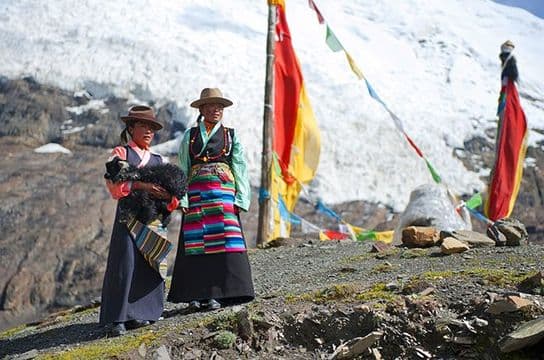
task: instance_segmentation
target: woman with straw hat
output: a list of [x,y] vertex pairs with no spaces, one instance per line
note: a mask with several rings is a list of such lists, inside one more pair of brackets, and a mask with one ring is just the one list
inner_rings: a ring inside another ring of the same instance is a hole
[[[127,330],[145,326],[158,319],[162,315],[164,300],[164,282],[160,274],[149,265],[134,243],[126,223],[122,223],[119,217],[120,213],[118,205],[112,233],[106,270],[104,277],[100,315],[100,323],[110,326],[109,335],[116,336],[125,334]],[[128,115],[120,118],[127,125],[121,134],[121,146],[114,148],[110,160],[116,157],[126,161],[131,165],[140,167],[158,165],[164,161],[160,155],[150,151],[150,146],[156,131],[162,129],[162,124],[156,120],[153,110],[147,106],[135,106],[129,109]],[[137,181],[114,183],[107,179],[106,184],[113,198],[119,199],[129,195],[132,190],[141,190],[149,192],[155,198],[170,200],[168,208],[174,210],[180,202],[165,190],[156,184]]]
[[188,176],[188,196],[181,200],[181,205],[184,211],[173,275],[168,300],[175,303],[187,302],[194,311],[203,308],[216,309],[222,306],[250,301],[254,298],[254,292],[249,263],[239,215],[240,210],[247,211],[250,204],[250,189],[246,162],[240,142],[234,129],[225,127],[222,122],[224,108],[234,104],[224,97],[218,88],[204,88],[199,99],[192,102],[191,106],[200,110],[196,126],[187,130],[183,137],[179,153],[179,161],[182,169]]

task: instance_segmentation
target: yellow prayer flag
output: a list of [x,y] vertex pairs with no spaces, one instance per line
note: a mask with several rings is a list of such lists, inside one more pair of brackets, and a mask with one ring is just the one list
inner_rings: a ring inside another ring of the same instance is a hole
[[346,57],[349,64],[352,70],[360,80],[364,79],[364,76],[362,72],[357,65],[353,59],[347,51],[345,51]]

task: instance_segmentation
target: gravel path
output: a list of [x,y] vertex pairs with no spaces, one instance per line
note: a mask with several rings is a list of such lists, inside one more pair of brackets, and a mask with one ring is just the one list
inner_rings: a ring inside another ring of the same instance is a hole
[[[334,284],[354,283],[364,288],[376,283],[402,282],[425,272],[461,271],[471,269],[505,270],[527,273],[544,270],[544,245],[528,245],[519,247],[487,248],[473,249],[465,253],[442,257],[437,248],[425,249],[416,256],[412,250],[396,248],[392,255],[381,258],[370,252],[371,243],[339,242],[327,242],[313,241],[283,246],[275,248],[250,250],[250,256],[258,303],[284,298],[289,295],[296,295],[325,288]],[[0,334],[0,358],[11,358],[19,354],[34,350],[41,354],[75,348],[81,345],[105,337],[104,330],[97,325],[98,308],[94,307],[81,311],[48,318],[44,323]],[[174,324],[190,323],[202,317],[200,313],[188,313],[184,306],[167,303],[163,319],[146,330],[157,331]],[[467,282],[466,286],[457,284],[455,293],[449,293],[447,285],[437,289],[439,296],[446,296],[455,301],[463,298],[463,292],[475,292],[474,282]],[[492,286],[482,283],[479,291],[492,290]]]

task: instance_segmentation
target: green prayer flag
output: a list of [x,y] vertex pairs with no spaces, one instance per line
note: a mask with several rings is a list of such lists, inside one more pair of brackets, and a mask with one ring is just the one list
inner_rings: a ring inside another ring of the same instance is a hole
[[373,231],[364,231],[366,232],[361,232],[356,234],[356,239],[359,241],[372,240],[376,240],[377,238],[376,233]]
[[281,168],[279,162],[278,156],[276,152],[272,152],[273,157],[272,155],[273,160],[272,165],[274,169],[277,174],[281,174],[282,173]]
[[479,207],[483,202],[482,197],[480,193],[476,193],[469,199],[465,202],[465,204],[468,208],[473,210]]
[[326,42],[329,47],[333,52],[337,52],[342,50],[344,49],[343,47],[328,25],[327,24],[326,33]]
[[439,184],[440,182],[441,184],[441,178],[436,171],[429,162],[425,159],[425,161],[434,181]]

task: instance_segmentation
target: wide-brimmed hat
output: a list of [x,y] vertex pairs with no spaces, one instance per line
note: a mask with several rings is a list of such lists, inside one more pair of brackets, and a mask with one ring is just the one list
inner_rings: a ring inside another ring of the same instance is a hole
[[127,124],[128,121],[132,120],[149,122],[155,129],[155,130],[159,130],[163,128],[163,125],[155,117],[153,109],[151,107],[143,105],[139,105],[133,106],[129,109],[128,115],[124,116],[121,116],[121,120]]
[[222,105],[226,107],[233,105],[232,101],[223,97],[221,90],[217,88],[204,88],[201,92],[200,99],[193,101],[190,105],[191,107],[198,108],[205,104],[217,103]]

